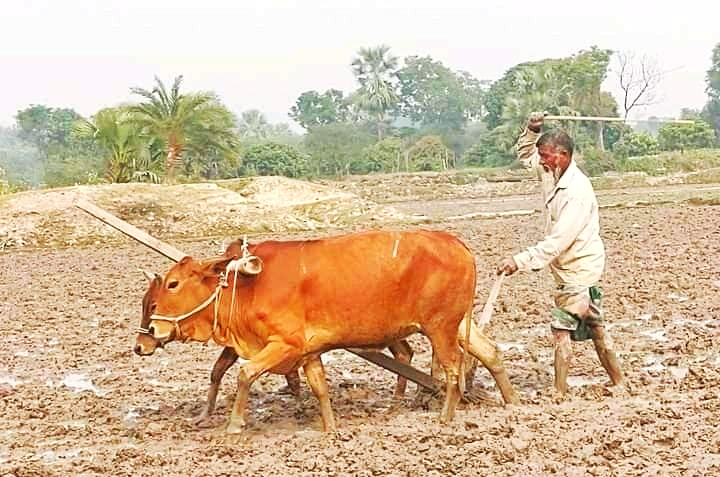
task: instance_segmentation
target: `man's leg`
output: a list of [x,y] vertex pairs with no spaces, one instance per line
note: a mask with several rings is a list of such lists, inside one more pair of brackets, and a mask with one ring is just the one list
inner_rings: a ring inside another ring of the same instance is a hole
[[587,321],[590,330],[590,334],[600,361],[602,365],[607,372],[613,385],[618,385],[623,383],[623,376],[615,353],[613,350],[612,341],[609,335],[607,335],[602,323],[595,322],[592,318]]
[[567,392],[567,379],[569,367],[572,356],[572,349],[570,337],[571,331],[567,330],[553,328],[552,332],[554,340],[554,354],[555,388],[559,393],[564,394]]

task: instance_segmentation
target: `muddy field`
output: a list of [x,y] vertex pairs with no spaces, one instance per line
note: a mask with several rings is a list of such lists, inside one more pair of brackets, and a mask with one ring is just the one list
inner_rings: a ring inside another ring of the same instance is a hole
[[[716,205],[716,187],[686,187],[680,200],[647,200],[662,189],[632,195],[633,207],[613,206],[626,201],[628,190],[600,190],[602,234],[609,254],[604,286],[608,326],[630,385],[625,393],[610,389],[590,343],[576,344],[570,395],[561,400],[552,395],[552,348],[548,324],[552,285],[547,272],[514,276],[504,282],[488,331],[504,351],[505,365],[523,404],[505,408],[487,370],[478,369],[474,384],[488,399],[462,405],[451,425],[438,424],[438,400],[416,399],[414,384],[400,404],[391,401],[395,376],[340,349],[324,356],[339,432],[323,435],[315,398],[304,383],[300,399],[284,393],[284,380],[275,376],[260,377],[251,390],[248,431],[238,439],[230,440],[212,428],[198,428],[191,422],[204,405],[212,364],[221,351],[216,345],[172,344],[150,357],[138,357],[131,351],[146,282],[139,269],[165,272],[172,262],[115,233],[85,240],[57,237],[80,229],[86,235],[94,219],[69,209],[44,216],[46,194],[29,199],[30,209],[13,208],[6,201],[0,209],[0,225],[6,228],[5,248],[0,254],[0,476],[221,476],[371,476],[495,475],[500,476],[720,476],[720,207]],[[249,233],[249,239],[318,237],[371,227],[447,229],[457,234],[475,251],[478,264],[477,304],[480,309],[494,279],[490,272],[500,259],[539,238],[541,215],[467,216],[474,211],[532,210],[537,204],[532,186],[500,194],[490,184],[450,187],[434,202],[432,192],[413,197],[388,194],[384,204],[368,183],[356,221],[336,221],[334,228]],[[170,225],[152,228],[146,212],[109,209],[197,257],[216,255],[226,238],[210,230],[207,237],[186,237],[172,228],[179,219],[168,214]],[[213,424],[221,427],[233,399],[238,366],[224,379]],[[416,367],[429,370],[429,346],[424,337],[412,337]],[[22,221],[51,227],[33,235]],[[27,236],[9,239],[13,227]],[[375,215],[371,199],[385,212]],[[340,192],[351,189],[344,183],[335,185]]]

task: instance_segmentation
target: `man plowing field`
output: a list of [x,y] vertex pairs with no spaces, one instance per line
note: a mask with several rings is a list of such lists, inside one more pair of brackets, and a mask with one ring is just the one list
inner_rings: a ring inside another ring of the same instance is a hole
[[548,265],[558,287],[554,297],[556,307],[552,311],[551,327],[555,345],[554,369],[555,373],[555,388],[562,394],[567,393],[567,375],[572,353],[571,341],[592,339],[600,361],[614,385],[622,384],[623,378],[617,358],[612,348],[612,342],[603,325],[602,292],[598,285],[605,265],[605,248],[599,233],[598,203],[591,183],[572,159],[574,144],[572,138],[562,130],[550,131],[540,135],[543,124],[543,113],[533,113],[518,143],[519,159],[530,166],[542,168],[544,204],[548,215],[544,239],[524,251],[504,260],[497,268],[497,273],[510,275],[518,271],[539,271]]

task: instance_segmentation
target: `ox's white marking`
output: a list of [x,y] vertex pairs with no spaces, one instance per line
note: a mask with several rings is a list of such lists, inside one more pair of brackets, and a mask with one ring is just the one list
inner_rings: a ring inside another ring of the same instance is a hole
[[399,244],[400,238],[396,239],[394,246],[392,257],[396,259],[397,255]]

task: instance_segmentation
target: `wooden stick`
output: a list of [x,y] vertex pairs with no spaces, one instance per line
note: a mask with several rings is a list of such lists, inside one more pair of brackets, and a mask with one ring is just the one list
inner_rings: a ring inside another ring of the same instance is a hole
[[609,122],[662,122],[684,124],[693,124],[694,120],[676,119],[648,119],[642,120],[626,119],[618,117],[604,117],[582,116],[556,115],[546,115],[543,119],[550,120],[575,120],[579,121],[584,120],[588,121]]
[[356,348],[348,348],[347,350],[379,366],[404,377],[413,382],[431,391],[436,391],[442,388],[441,382],[431,376],[393,358],[379,351],[367,350]]
[[166,257],[176,262],[188,255],[183,252],[170,245],[151,236],[145,232],[122,220],[99,207],[83,199],[76,199],[75,206],[86,212],[119,231],[132,238],[144,245],[160,253]]
[[505,275],[503,272],[496,280],[491,290],[487,301],[484,306],[478,325],[480,332],[486,326],[492,316],[494,304],[498,296],[501,285]]

